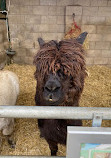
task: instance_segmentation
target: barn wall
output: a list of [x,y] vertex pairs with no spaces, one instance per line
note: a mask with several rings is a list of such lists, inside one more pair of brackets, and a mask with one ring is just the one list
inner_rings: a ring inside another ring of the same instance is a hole
[[111,0],[11,0],[11,3],[9,15],[9,22],[11,35],[12,47],[17,53],[13,60],[17,63],[21,63],[32,64],[33,60],[33,56],[34,56],[38,48],[37,37],[43,37],[47,41],[52,39],[59,40],[63,38],[65,31],[67,31],[72,22],[72,13],[77,14],[75,19],[77,23],[82,27],[82,31],[86,31],[90,34],[88,35],[89,43],[89,48],[87,51],[87,57],[86,61],[88,65],[98,64],[107,65],[111,66]]
[[6,23],[5,20],[0,20],[0,52],[4,51],[4,49],[8,48],[7,34],[6,29],[7,31],[6,27]]

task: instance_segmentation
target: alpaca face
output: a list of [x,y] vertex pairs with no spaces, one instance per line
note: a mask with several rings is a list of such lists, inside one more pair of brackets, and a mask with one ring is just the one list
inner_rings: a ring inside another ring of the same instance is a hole
[[43,89],[43,98],[46,105],[56,105],[60,104],[63,100],[64,96],[64,94],[61,82],[60,83],[60,79],[58,75],[59,74],[51,74],[53,73],[49,74],[47,81],[46,81],[44,86]]

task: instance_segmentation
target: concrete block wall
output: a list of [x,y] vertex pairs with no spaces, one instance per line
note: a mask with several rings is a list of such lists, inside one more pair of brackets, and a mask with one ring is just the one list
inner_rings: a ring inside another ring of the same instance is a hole
[[4,20],[0,20],[0,52],[1,52],[8,48],[8,46],[7,33],[6,22]]
[[61,40],[64,36],[69,27],[72,23],[72,14],[75,13],[76,15],[75,19],[78,25],[80,25],[83,31],[88,31],[89,48],[87,51],[87,56],[86,61],[88,65],[98,64],[111,66],[111,0],[11,0],[9,15],[9,23],[11,35],[12,48],[17,52],[14,58],[14,62],[18,63],[33,64],[33,58],[37,51],[39,47],[38,46],[37,38],[40,37],[47,41],[52,40]]
[[89,48],[87,51],[87,56],[86,61],[88,65],[95,65],[93,64],[106,65],[111,66],[111,17],[111,1],[103,0],[85,0],[87,1],[81,0],[75,0],[75,4],[78,4],[75,6],[66,6],[66,30],[68,30],[68,29],[71,24],[72,20],[71,16],[74,12],[76,15],[76,21],[81,27],[82,31],[87,31],[88,33]]

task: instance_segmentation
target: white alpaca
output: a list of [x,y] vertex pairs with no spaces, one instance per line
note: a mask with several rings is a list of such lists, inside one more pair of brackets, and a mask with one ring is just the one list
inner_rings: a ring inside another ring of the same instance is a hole
[[[10,71],[6,70],[0,70],[0,105],[15,105],[16,103],[17,98],[19,93],[19,80],[16,74]],[[0,118],[0,130],[2,130],[4,136],[5,135],[7,136],[12,134],[14,126],[14,118]]]

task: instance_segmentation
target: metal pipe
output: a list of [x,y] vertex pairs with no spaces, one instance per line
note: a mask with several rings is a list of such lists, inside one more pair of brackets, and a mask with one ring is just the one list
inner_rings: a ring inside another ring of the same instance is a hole
[[0,106],[0,117],[18,118],[31,118],[48,119],[93,119],[93,115],[96,114],[101,114],[103,120],[111,120],[111,108],[107,108],[93,107],[70,107],[54,106],[50,107],[52,106],[6,106],[2,105],[4,106]]
[[67,157],[63,157],[53,156],[54,157],[46,156],[28,156],[30,155],[24,156],[14,156],[10,155],[12,156],[0,156],[0,158],[65,158]]

